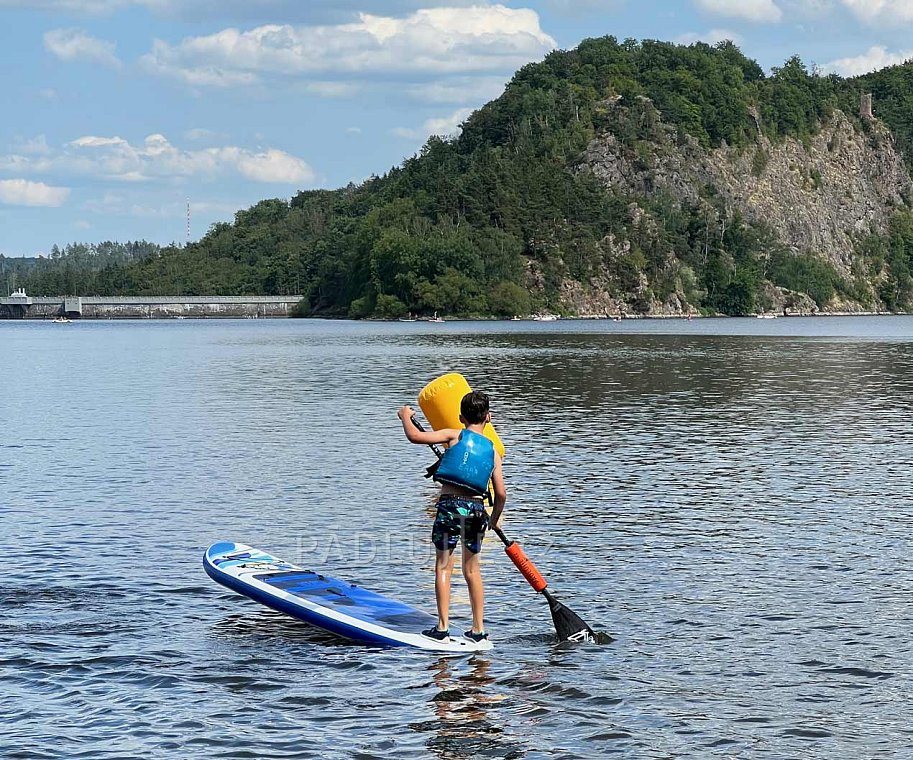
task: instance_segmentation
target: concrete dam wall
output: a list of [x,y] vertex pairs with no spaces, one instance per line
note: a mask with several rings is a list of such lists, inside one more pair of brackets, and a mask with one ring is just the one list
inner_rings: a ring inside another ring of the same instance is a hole
[[48,319],[60,316],[87,319],[148,319],[177,318],[278,318],[289,317],[294,307],[301,299],[300,295],[280,296],[169,296],[135,297],[31,297],[18,292],[10,296],[0,298],[0,319]]

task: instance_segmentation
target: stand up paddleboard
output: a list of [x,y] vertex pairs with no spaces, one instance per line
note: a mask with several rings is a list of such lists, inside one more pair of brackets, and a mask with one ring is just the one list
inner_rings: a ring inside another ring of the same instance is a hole
[[212,579],[228,588],[276,610],[337,635],[358,642],[372,645],[410,647],[447,653],[468,653],[492,649],[491,641],[473,642],[463,638],[453,638],[440,642],[422,635],[420,631],[433,627],[437,621],[435,617],[395,600],[328,576],[321,575],[284,561],[255,548],[230,542],[219,542],[209,547],[204,556],[203,565],[206,572]]

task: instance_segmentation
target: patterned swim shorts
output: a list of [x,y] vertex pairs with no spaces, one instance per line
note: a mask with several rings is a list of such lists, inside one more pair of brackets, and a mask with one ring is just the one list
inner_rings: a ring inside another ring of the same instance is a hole
[[437,512],[432,531],[432,542],[438,550],[454,550],[460,537],[465,548],[474,554],[480,551],[485,532],[489,525],[489,517],[482,503],[475,500],[446,493],[440,497],[437,503]]

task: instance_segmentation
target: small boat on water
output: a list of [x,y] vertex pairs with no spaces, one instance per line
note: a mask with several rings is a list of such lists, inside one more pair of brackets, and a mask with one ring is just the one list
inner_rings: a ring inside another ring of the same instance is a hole
[[533,321],[556,321],[560,318],[558,315],[550,314],[538,314],[533,317]]
[[435,311],[433,317],[429,318],[428,321],[434,323],[442,323],[445,321],[443,318],[439,317],[437,311]]
[[760,314],[756,315],[758,319],[777,319],[779,315],[773,314]]
[[53,323],[62,324],[67,324],[71,322],[71,320],[65,316],[59,316],[52,319]]

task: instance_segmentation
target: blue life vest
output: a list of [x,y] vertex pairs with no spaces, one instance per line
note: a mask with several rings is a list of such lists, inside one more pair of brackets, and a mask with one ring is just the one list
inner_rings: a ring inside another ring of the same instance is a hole
[[445,451],[433,476],[435,481],[458,486],[478,495],[484,495],[487,491],[489,482],[495,466],[495,451],[492,442],[484,435],[465,429],[460,434],[458,442]]

